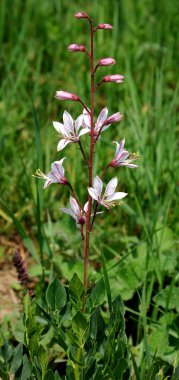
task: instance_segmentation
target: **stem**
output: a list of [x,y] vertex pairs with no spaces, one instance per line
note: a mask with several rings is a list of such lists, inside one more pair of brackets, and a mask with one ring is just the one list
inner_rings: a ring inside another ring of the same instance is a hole
[[101,176],[100,175],[101,180],[104,176],[107,170],[110,166],[110,164],[108,164],[104,169]]
[[87,163],[88,165],[88,160],[85,152],[82,145],[81,141],[79,139],[78,143],[81,151],[84,158],[84,159]]
[[91,112],[90,111],[81,99],[77,100],[80,102],[90,116],[91,116]]
[[98,203],[96,203],[94,211],[93,218],[91,223],[90,230],[91,231],[94,223],[97,211],[98,207]]
[[72,185],[68,182],[67,184],[69,187],[73,195],[81,210],[83,210],[83,207],[78,199],[74,189],[73,189]]
[[[91,95],[91,102],[90,123],[91,130],[90,137],[90,147],[89,164],[88,168],[89,172],[88,174],[89,178],[89,187],[93,186],[92,185],[93,160],[94,148],[94,142],[95,144],[94,135],[94,94],[95,90],[94,81],[94,47],[93,24],[91,19],[90,22],[90,65],[91,87],[90,91]],[[91,196],[89,194],[88,203],[89,201],[88,208],[86,219],[86,233],[84,245],[84,286],[87,291],[87,282],[88,260],[89,251],[90,231],[90,220],[91,216],[92,200]],[[85,305],[84,308],[85,310]]]

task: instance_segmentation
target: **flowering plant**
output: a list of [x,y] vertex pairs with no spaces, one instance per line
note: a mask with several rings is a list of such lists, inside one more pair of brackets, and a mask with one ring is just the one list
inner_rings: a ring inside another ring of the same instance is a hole
[[[76,193],[68,179],[64,175],[63,158],[59,161],[54,162],[51,166],[51,170],[46,176],[38,169],[35,174],[38,177],[45,179],[44,189],[52,183],[59,183],[70,187],[73,197],[70,195],[70,200],[71,210],[67,208],[61,208],[62,211],[70,215],[76,222],[77,227],[81,232],[84,262],[84,286],[87,291],[87,275],[90,240],[90,234],[98,212],[97,211],[100,206],[104,206],[110,212],[111,207],[122,203],[121,200],[128,195],[124,192],[115,192],[118,182],[116,177],[112,178],[106,187],[104,195],[102,195],[103,184],[102,179],[109,167],[117,167],[126,166],[129,168],[135,168],[138,166],[132,162],[139,157],[138,154],[131,154],[124,148],[125,138],[119,143],[115,141],[117,146],[115,156],[105,167],[100,176],[97,172],[94,179],[93,161],[94,157],[94,150],[102,133],[107,130],[112,123],[117,123],[121,121],[123,116],[119,111],[108,117],[108,111],[107,107],[103,108],[100,113],[95,123],[95,90],[104,83],[112,82],[121,83],[124,81],[124,76],[120,74],[105,75],[95,86],[95,75],[100,66],[110,66],[115,64],[116,62],[113,58],[109,57],[100,58],[95,65],[94,56],[94,44],[95,34],[98,30],[103,29],[109,30],[113,27],[108,24],[100,24],[96,27],[93,26],[93,20],[85,12],[79,12],[74,15],[78,19],[86,19],[90,27],[90,51],[85,46],[74,43],[68,46],[68,51],[73,53],[80,52],[86,54],[90,61],[90,108],[81,100],[79,95],[60,90],[56,91],[55,98],[59,100],[67,100],[81,103],[83,108],[81,113],[75,121],[72,117],[66,110],[63,114],[63,124],[57,121],[52,122],[54,127],[60,135],[60,140],[57,146],[57,151],[62,151],[69,143],[75,143],[79,145],[83,158],[87,164],[88,178],[88,187],[87,192],[88,200],[83,207]],[[88,134],[89,140],[89,151],[83,147],[82,138],[84,134]],[[83,307],[85,308],[85,298]]]

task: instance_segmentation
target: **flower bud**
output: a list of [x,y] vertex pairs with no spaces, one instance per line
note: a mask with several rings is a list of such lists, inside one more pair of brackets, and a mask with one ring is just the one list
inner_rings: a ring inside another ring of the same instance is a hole
[[124,76],[123,75],[115,74],[113,75],[108,75],[104,77],[103,77],[101,81],[97,83],[97,87],[98,87],[104,82],[111,82],[122,83],[124,79]]
[[122,120],[123,116],[120,112],[118,112],[112,115],[108,118],[106,120],[104,125],[107,125],[113,123],[118,122]]
[[79,19],[84,18],[90,19],[89,18],[89,17],[87,13],[83,12],[78,12],[73,16]]
[[100,59],[97,63],[98,66],[107,66],[115,64],[116,62],[114,59],[110,58],[102,58],[104,59]]
[[108,24],[99,24],[97,27],[97,29],[113,29],[112,25]]
[[64,91],[56,91],[55,96],[56,99],[63,100],[79,101],[79,97],[75,94]]
[[102,79],[102,82],[111,82],[122,83],[124,79],[124,76],[123,75],[115,74],[114,75],[110,75],[106,76]]
[[69,45],[67,49],[69,49],[67,50],[73,53],[78,52],[85,52],[86,48],[85,50],[85,46],[76,44],[72,44],[70,45]]

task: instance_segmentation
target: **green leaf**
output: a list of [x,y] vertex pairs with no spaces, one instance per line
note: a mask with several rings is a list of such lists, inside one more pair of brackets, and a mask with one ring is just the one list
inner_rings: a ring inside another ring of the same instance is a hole
[[86,336],[87,329],[88,327],[88,323],[86,319],[83,314],[79,311],[78,311],[76,315],[74,317],[72,321],[72,327],[73,331],[77,338],[79,342],[79,344],[81,347],[84,343],[84,336]]
[[57,277],[56,276],[52,283],[48,286],[46,293],[46,299],[48,304],[51,308],[53,311],[64,307],[66,303],[66,300],[67,298],[65,289],[61,284]]
[[122,376],[125,371],[127,370],[128,366],[128,364],[125,358],[120,358],[116,367],[114,371],[113,370],[113,375],[115,380],[122,380]]
[[46,373],[45,378],[44,376],[44,380],[56,380],[55,377],[55,376],[52,371],[53,370],[48,370]]
[[48,361],[48,351],[42,346],[40,346],[37,352],[37,358],[41,368],[42,372],[42,380],[43,380],[45,375]]
[[31,378],[31,370],[30,365],[26,354],[25,356],[24,354],[23,359],[23,366],[21,376],[21,380],[30,380]]
[[2,346],[0,350],[0,354],[3,358],[6,364],[7,363],[11,360],[13,354],[13,350],[11,346],[8,342],[9,341],[5,341],[4,345]]
[[163,289],[153,298],[157,305],[160,306],[161,306],[166,309],[167,308],[168,310],[175,309],[179,312],[179,287],[175,286],[172,284],[169,286],[167,286]]
[[54,380],[62,380],[62,379],[57,371],[55,371],[54,378]]
[[75,272],[69,284],[69,293],[71,297],[76,303],[80,304],[83,296],[86,294],[84,286],[82,282],[79,278],[77,274]]
[[23,345],[24,344],[20,343],[15,347],[13,354],[13,357],[10,369],[11,374],[12,373],[16,373],[16,372],[20,367],[22,363],[23,359]]
[[107,295],[109,307],[110,313],[112,310],[112,299],[110,286],[109,279],[106,267],[105,262],[104,256],[102,250],[101,251],[102,262],[103,268],[103,274],[104,276],[105,284]]
[[92,307],[98,306],[103,300],[104,302],[105,292],[105,284],[103,278],[101,278],[96,284],[90,295],[90,297],[89,299]]
[[9,377],[7,373],[7,369],[5,365],[1,362],[1,359],[0,361],[0,379],[5,380],[9,380]]

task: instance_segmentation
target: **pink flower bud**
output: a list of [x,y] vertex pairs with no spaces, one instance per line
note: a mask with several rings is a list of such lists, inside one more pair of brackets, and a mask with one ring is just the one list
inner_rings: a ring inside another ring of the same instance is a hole
[[75,94],[64,91],[56,91],[55,96],[56,99],[62,100],[66,100],[79,101],[79,97]]
[[79,12],[75,14],[74,17],[79,18],[77,19],[85,18],[89,19],[89,17],[87,13],[83,12]]
[[123,116],[120,112],[118,112],[112,115],[108,118],[106,120],[104,125],[107,125],[113,123],[118,122],[122,120]]
[[67,49],[69,49],[67,50],[73,53],[78,52],[84,52],[86,50],[85,47],[86,46],[76,44],[72,44],[70,45],[69,45]]
[[111,82],[122,83],[124,79],[124,76],[123,75],[115,74],[114,75],[110,75],[106,76],[102,79],[102,82]]
[[112,25],[108,24],[99,24],[97,27],[97,29],[113,29]]
[[100,59],[97,63],[98,66],[107,66],[115,64],[116,62],[114,59],[110,58],[102,58],[104,59]]

